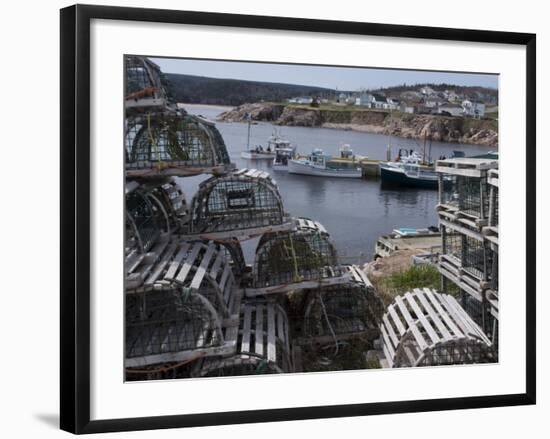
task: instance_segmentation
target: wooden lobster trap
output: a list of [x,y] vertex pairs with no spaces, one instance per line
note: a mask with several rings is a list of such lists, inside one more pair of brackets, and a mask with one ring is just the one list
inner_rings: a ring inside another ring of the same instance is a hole
[[188,114],[184,111],[170,108],[166,108],[158,111],[127,115],[125,135],[126,157],[125,164],[127,177],[184,176],[206,173],[220,174],[235,168],[230,162],[226,146],[221,135],[213,122],[200,117]]
[[236,353],[230,356],[209,357],[198,363],[194,375],[204,377],[227,376],[284,373],[293,372],[289,331],[289,323],[286,313],[283,308],[273,301],[261,300],[254,300],[243,305],[240,315]]
[[382,349],[389,367],[405,367],[481,363],[496,361],[491,342],[480,327],[472,319],[452,296],[438,293],[432,290],[425,288],[414,290],[396,298],[388,307],[380,326]]
[[138,367],[200,358],[204,356],[229,354],[235,351],[241,295],[236,285],[230,265],[222,248],[213,242],[201,242],[171,241],[166,243],[161,252],[139,263],[133,272],[127,274],[126,287],[126,338],[127,344],[126,367]]
[[304,218],[295,218],[293,230],[274,233],[267,233],[262,236],[257,247],[253,272],[253,287],[246,290],[246,296],[254,296],[279,293],[285,293],[292,290],[337,284],[348,282],[349,278],[344,267],[338,265],[337,253],[327,231],[320,223]]
[[189,232],[190,236],[199,236],[206,239],[226,239],[239,238],[244,239],[265,233],[291,229],[294,225],[284,210],[282,199],[275,182],[267,172],[251,169],[243,169],[221,176],[215,176],[201,183],[197,192],[192,202]]

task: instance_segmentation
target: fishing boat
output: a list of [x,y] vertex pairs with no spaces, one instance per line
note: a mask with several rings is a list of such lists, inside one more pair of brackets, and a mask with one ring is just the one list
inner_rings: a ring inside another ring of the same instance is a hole
[[382,162],[379,164],[380,170],[380,176],[383,183],[387,183],[411,187],[431,189],[438,189],[438,177],[433,165],[428,164],[414,151],[408,151],[401,149],[396,161]]
[[322,149],[315,148],[309,156],[305,157],[298,157],[288,161],[288,172],[296,174],[327,177],[350,178],[362,178],[362,172],[358,161],[348,158],[333,159],[332,156],[325,155]]
[[250,146],[250,134],[252,122],[250,116],[248,116],[247,145],[246,151],[241,152],[241,157],[245,159],[264,160],[271,160],[275,157],[275,153],[268,140],[268,145],[265,150],[260,144],[252,148]]

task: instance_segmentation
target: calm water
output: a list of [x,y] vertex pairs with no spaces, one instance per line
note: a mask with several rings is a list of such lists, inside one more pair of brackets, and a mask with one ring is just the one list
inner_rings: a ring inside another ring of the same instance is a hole
[[[264,160],[255,161],[242,159],[239,154],[246,149],[247,124],[217,122],[217,126],[225,141],[232,161],[240,168],[246,167],[266,170],[271,173],[277,183],[285,204],[285,210],[294,216],[305,216],[321,222],[331,235],[343,262],[362,262],[371,260],[377,238],[399,227],[425,227],[438,224],[435,209],[438,191],[407,188],[384,188],[379,180],[337,179],[296,175],[272,170],[270,161]],[[267,139],[276,129],[303,154],[308,153],[315,147],[321,148],[327,153],[336,155],[341,144],[349,144],[355,153],[374,159],[385,159],[386,154],[387,136],[343,130],[299,127],[276,127],[266,122],[251,126],[251,145],[261,144],[265,147]],[[432,142],[432,157],[449,156],[453,150],[462,150],[468,155],[486,153],[489,149],[482,146]],[[178,179],[190,201],[200,182],[209,176],[199,176]],[[392,138],[392,149],[394,156],[400,147],[422,151],[422,145],[414,139]],[[187,111],[214,120],[223,109],[209,107],[190,106]],[[243,245],[247,261],[252,262],[256,239]]]

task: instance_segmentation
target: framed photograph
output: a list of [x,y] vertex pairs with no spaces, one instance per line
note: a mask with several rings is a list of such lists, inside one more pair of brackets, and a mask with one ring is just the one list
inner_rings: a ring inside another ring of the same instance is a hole
[[533,34],[195,12],[74,5],[61,11],[61,428],[73,434],[535,404],[535,38]]

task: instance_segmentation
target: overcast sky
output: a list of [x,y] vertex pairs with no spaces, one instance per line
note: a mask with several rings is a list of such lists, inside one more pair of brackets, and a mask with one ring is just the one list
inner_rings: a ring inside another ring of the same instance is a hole
[[226,78],[317,86],[334,89],[345,90],[354,90],[372,88],[386,87],[405,83],[409,85],[424,83],[447,83],[457,85],[480,86],[498,88],[498,75],[490,74],[456,73],[431,71],[393,70],[373,68],[358,68],[281,64],[272,64],[245,62],[211,61],[165,58],[150,58],[160,66],[162,71],[166,73],[178,73],[219,78]]

